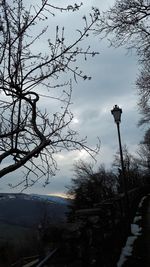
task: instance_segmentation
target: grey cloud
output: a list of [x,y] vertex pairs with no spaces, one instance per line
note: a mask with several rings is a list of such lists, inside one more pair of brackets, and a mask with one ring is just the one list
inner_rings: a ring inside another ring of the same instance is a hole
[[[123,48],[118,49],[108,48],[108,44],[106,41],[100,42],[100,38],[97,36],[92,36],[90,42],[92,50],[99,51],[99,55],[86,61],[81,58],[79,60],[80,66],[87,75],[92,76],[92,81],[83,81],[79,79],[78,83],[73,82],[73,90],[72,99],[73,105],[71,107],[75,117],[80,121],[77,123],[72,123],[72,127],[79,131],[81,137],[88,136],[88,142],[93,148],[96,143],[96,137],[99,136],[101,140],[101,149],[97,158],[98,164],[104,162],[106,166],[110,166],[113,160],[113,156],[118,148],[117,130],[110,111],[115,104],[118,104],[123,110],[121,128],[122,142],[127,144],[131,153],[135,153],[138,144],[141,139],[142,135],[141,129],[137,128],[137,124],[139,117],[136,104],[137,102],[137,97],[134,83],[138,72],[138,68],[135,55],[126,55],[126,50]],[[78,158],[76,153],[69,153],[65,152],[62,154],[64,157],[63,161],[58,160],[60,171],[47,187],[43,188],[40,182],[32,188],[27,191],[30,192],[51,193],[60,192],[64,192],[65,186],[70,183],[70,179],[72,175],[72,166],[75,160]],[[53,23],[65,23],[68,44],[75,36],[75,32],[71,29],[78,27],[78,22],[82,20],[76,19],[89,11],[90,6],[99,6],[99,8],[104,8],[109,5],[110,6],[114,1],[109,0],[105,1],[94,0],[86,1],[84,0],[85,6],[79,14],[71,14],[71,20],[69,13],[67,14],[58,15]],[[58,103],[53,100],[43,97],[41,101],[41,106],[52,112],[58,108]],[[1,187],[4,189],[9,180],[15,181],[18,176],[21,180],[22,174],[20,171],[15,173],[10,174],[6,180],[2,179]],[[61,81],[71,76],[62,77],[61,75]],[[88,41],[86,40],[84,44],[88,46]],[[53,1],[56,3],[60,3],[60,1]],[[68,1],[63,2],[68,4]],[[9,190],[8,186],[6,190]]]

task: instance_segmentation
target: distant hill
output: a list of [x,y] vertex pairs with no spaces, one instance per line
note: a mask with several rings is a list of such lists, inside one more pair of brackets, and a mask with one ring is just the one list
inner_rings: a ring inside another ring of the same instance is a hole
[[54,202],[60,204],[68,205],[68,201],[70,201],[66,198],[60,197],[61,196],[47,195],[43,195],[35,194],[31,194],[32,197],[36,199],[41,199]]
[[66,219],[66,213],[68,209],[67,205],[69,204],[69,200],[65,199],[61,197],[42,195],[32,194],[33,195],[23,194],[18,194],[0,193],[0,223],[3,223],[25,227],[33,227],[34,225],[38,225],[41,221],[46,220],[47,220],[51,223],[55,223],[64,222]]

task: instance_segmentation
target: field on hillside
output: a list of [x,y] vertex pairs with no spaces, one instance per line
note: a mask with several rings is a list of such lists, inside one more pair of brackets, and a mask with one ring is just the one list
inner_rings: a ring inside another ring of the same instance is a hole
[[21,243],[26,240],[26,242],[29,238],[30,237],[31,239],[31,233],[32,235],[32,236],[36,234],[36,231],[34,231],[30,228],[23,227],[18,225],[9,224],[1,222],[0,223],[0,243],[7,242],[13,243],[17,243],[17,244]]

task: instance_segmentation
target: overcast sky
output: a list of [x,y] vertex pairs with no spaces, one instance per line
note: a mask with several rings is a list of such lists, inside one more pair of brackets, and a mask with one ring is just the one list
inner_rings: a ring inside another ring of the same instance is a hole
[[[97,160],[97,166],[104,163],[107,169],[111,166],[113,160],[113,156],[118,149],[117,129],[110,111],[116,103],[118,105],[123,109],[121,128],[122,143],[127,145],[130,153],[135,154],[138,144],[142,138],[143,134],[143,129],[140,129],[136,126],[140,117],[138,111],[137,103],[138,99],[135,82],[138,72],[137,58],[132,54],[127,54],[125,48],[114,49],[108,47],[108,42],[105,40],[101,42],[99,36],[94,36],[88,41],[94,51],[99,51],[99,55],[93,58],[89,58],[87,62],[80,60],[81,67],[88,75],[92,76],[91,81],[86,81],[78,80],[78,84],[73,83],[72,110],[74,114],[73,127],[79,131],[81,137],[88,136],[88,144],[93,147],[96,145],[97,140],[97,136],[99,136],[101,143],[101,148]],[[52,180],[50,184],[45,188],[43,188],[40,182],[30,189],[26,191],[27,193],[54,194],[61,194],[65,193],[65,186],[70,185],[70,180],[73,175],[72,167],[75,162],[80,159],[91,162],[91,160],[84,151],[80,152],[75,151],[62,153],[56,156],[58,162],[58,166],[60,170]],[[90,6],[97,6],[101,11],[110,6],[115,2],[110,0],[83,0],[83,5],[79,13],[57,13],[57,16],[53,20],[54,25],[59,24],[64,25],[68,40],[68,42],[73,38],[75,30],[81,22],[82,16],[90,11]],[[18,171],[7,176],[1,180],[0,191],[11,191],[7,185],[11,180],[15,180],[17,178],[21,179],[22,172]],[[47,100],[43,100],[43,105],[50,105]],[[68,0],[62,2],[67,4],[75,2]],[[63,1],[58,0],[54,2],[58,4]],[[78,3],[81,1],[75,1]]]

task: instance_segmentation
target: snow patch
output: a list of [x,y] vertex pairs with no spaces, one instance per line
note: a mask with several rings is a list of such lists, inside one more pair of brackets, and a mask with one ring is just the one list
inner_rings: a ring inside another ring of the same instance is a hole
[[[138,222],[142,220],[142,216],[135,216],[133,222],[134,223]],[[137,214],[137,213],[136,212],[136,214]],[[139,213],[138,212],[138,214],[139,214]]]
[[140,225],[138,225],[134,223],[135,224],[131,224],[131,232],[134,236],[138,236],[141,235],[142,228],[140,227],[138,226]]
[[137,238],[137,236],[129,236],[127,239],[125,247],[122,249],[120,258],[117,264],[117,267],[121,267],[127,259],[128,257],[132,255],[133,250],[133,246],[134,242]]
[[[142,233],[142,227],[141,227],[136,223],[139,223],[140,220],[142,220],[142,216],[139,214],[141,214],[138,209],[138,212],[137,210],[136,215],[133,220],[133,223],[131,225],[131,230],[132,236],[129,236],[127,239],[125,247],[122,248],[121,254],[118,262],[117,263],[117,267],[122,267],[124,263],[125,263],[128,258],[128,257],[132,256],[133,249],[133,245],[135,241]],[[144,196],[141,200],[138,206],[139,210],[140,208],[143,206],[144,200],[149,196]]]
[[141,200],[138,206],[140,209],[143,205],[144,200],[148,197],[146,196],[144,196]]

